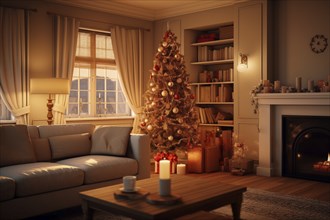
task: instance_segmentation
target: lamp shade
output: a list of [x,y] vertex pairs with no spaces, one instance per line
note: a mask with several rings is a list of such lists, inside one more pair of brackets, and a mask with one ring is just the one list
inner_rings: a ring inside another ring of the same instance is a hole
[[69,87],[70,83],[68,79],[56,78],[31,78],[30,81],[30,92],[33,94],[68,94],[70,90],[69,91]]

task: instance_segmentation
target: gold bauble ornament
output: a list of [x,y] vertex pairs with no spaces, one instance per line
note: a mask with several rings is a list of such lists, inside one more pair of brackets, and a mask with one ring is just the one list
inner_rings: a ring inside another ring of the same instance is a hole
[[165,97],[168,95],[168,92],[165,90],[163,90],[161,94],[164,98]]
[[178,129],[180,130],[177,130],[178,135],[179,134],[182,134],[182,130]]
[[174,95],[174,92],[172,91],[171,90],[169,94],[172,96]]
[[179,118],[178,121],[180,124],[183,123],[183,119],[181,118]]
[[163,42],[162,45],[164,47],[166,47],[168,45],[167,42]]
[[154,93],[156,90],[156,88],[153,87],[152,90]]
[[147,128],[147,130],[151,131],[153,129],[152,125],[148,125]]
[[151,86],[149,87],[153,87],[154,85],[154,83],[152,81],[149,85]]
[[171,87],[173,87],[174,83],[172,82],[168,82],[168,86]]
[[159,47],[158,50],[160,52],[162,52],[164,48],[163,47]]
[[180,78],[179,77],[176,81],[178,82],[176,83],[182,83],[182,79]]
[[176,107],[174,107],[172,111],[173,111],[173,113],[177,114],[179,111],[180,110]]
[[168,140],[171,141],[173,140],[173,136],[168,136]]

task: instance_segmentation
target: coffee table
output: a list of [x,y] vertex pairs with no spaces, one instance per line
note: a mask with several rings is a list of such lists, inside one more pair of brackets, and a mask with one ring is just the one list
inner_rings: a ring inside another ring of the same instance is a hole
[[[171,175],[171,189],[173,194],[181,196],[181,200],[175,204],[169,205],[156,205],[148,203],[145,199],[134,200],[124,199],[115,199],[114,194],[123,184],[119,184],[100,188],[86,191],[80,193],[82,200],[82,207],[84,214],[84,219],[92,219],[93,215],[93,210],[100,210],[129,217],[135,219],[151,220],[166,219],[172,219],[192,213],[201,210],[210,211],[222,206],[230,204],[231,205],[234,219],[240,219],[240,211],[243,198],[243,194],[246,190],[246,187],[231,185],[218,182],[214,182],[201,179],[194,177],[190,177],[186,175]],[[137,181],[136,186],[151,193],[159,193],[159,180],[157,175],[151,178]]]

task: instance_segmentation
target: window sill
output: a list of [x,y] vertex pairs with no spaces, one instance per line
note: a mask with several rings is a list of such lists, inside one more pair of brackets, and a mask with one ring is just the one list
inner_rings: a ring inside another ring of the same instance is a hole
[[6,125],[7,124],[16,124],[16,121],[14,120],[0,120],[0,124]]

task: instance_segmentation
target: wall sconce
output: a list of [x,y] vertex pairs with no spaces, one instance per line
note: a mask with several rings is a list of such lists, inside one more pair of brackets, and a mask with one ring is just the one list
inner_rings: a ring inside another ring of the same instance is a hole
[[57,94],[68,94],[70,90],[69,88],[70,84],[68,79],[54,78],[31,78],[30,81],[30,90],[31,94],[49,94],[49,96],[47,104],[48,111],[47,118],[48,125],[51,125],[53,122],[53,113],[52,115],[53,102],[52,95]]
[[241,61],[238,65],[237,68],[238,72],[245,72],[247,70],[248,66],[248,59],[247,55],[240,53]]

